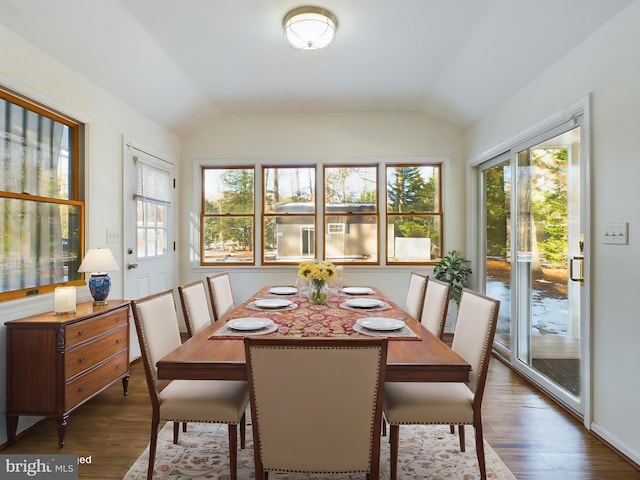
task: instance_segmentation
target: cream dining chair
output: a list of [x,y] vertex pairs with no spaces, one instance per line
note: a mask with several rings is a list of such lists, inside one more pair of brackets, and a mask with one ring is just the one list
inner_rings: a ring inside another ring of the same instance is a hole
[[353,339],[284,338],[246,337],[245,348],[253,424],[255,480],[265,480],[269,472],[280,473],[347,474],[366,472],[368,480],[379,480],[381,406],[386,364],[387,338]]
[[218,320],[236,306],[235,305],[230,279],[228,272],[207,276],[207,283],[209,291],[212,308],[214,316],[214,320]]
[[158,429],[161,421],[173,421],[173,444],[178,443],[179,423],[196,422],[224,423],[228,425],[230,469],[230,479],[237,479],[237,446],[238,425],[240,425],[240,444],[243,449],[245,445],[245,413],[249,400],[248,386],[246,382],[239,381],[187,380],[159,381],[156,366],[157,361],[181,344],[174,298],[172,289],[164,292],[148,296],[131,302],[134,320],[141,348],[147,383],[152,405],[151,435],[149,449],[149,461],[147,479],[152,480],[156,452]]
[[203,328],[211,324],[212,319],[209,308],[205,286],[203,281],[196,281],[188,284],[179,286],[178,290],[184,317],[189,337],[193,336],[197,332]]
[[390,426],[390,450],[391,480],[396,480],[397,474],[399,427],[404,424],[430,424],[459,425],[460,445],[461,450],[465,451],[464,425],[473,425],[475,429],[476,449],[481,479],[486,480],[486,470],[481,415],[481,406],[495,330],[500,302],[464,288],[460,304],[457,322],[452,345],[452,349],[465,359],[472,366],[468,383],[451,382],[431,383],[389,382],[385,385],[384,400],[384,415]]
[[[421,324],[435,335],[442,340],[448,309],[451,285],[448,283],[435,279],[431,277],[427,277],[425,294],[423,308],[420,318]],[[382,435],[386,437],[387,425],[383,417],[382,431]]]
[[421,323],[430,331],[441,339],[443,338],[444,330],[448,309],[450,297],[451,284],[436,279],[428,276],[423,307],[420,319]]
[[410,276],[410,280],[407,293],[405,300],[405,310],[415,319],[419,320],[422,310],[427,280],[427,276],[414,272],[412,272]]

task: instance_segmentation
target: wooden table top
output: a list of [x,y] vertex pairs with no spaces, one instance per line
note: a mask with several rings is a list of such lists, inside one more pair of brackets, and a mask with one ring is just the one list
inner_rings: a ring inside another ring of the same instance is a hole
[[[326,306],[310,306],[306,297],[299,295],[283,297],[299,305],[295,310],[257,311],[252,304],[256,299],[277,297],[268,293],[269,287],[264,287],[252,297],[220,319],[200,331],[157,363],[159,379],[192,379],[247,380],[243,337],[231,338],[227,337],[211,338],[217,330],[223,328],[228,320],[247,316],[260,317],[278,316],[278,322],[286,322],[288,318],[299,323],[303,321],[335,323],[337,316],[343,324],[348,317],[354,323],[359,317],[374,316],[403,318],[408,326],[421,340],[389,339],[388,346],[386,381],[434,382],[447,381],[468,381],[470,365],[450,348],[397,305],[377,291],[371,296],[387,302],[388,306],[384,311],[373,313],[367,310],[345,309],[344,303],[350,296],[340,293],[332,293]],[[274,332],[271,336],[277,336],[279,332]]]

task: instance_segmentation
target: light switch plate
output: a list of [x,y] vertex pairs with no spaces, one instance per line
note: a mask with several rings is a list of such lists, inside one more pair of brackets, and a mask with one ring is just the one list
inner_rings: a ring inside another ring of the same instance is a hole
[[109,229],[107,229],[106,234],[106,239],[107,243],[118,243],[120,240],[120,234],[119,230]]
[[628,245],[628,223],[604,223],[603,226],[603,231],[602,244]]

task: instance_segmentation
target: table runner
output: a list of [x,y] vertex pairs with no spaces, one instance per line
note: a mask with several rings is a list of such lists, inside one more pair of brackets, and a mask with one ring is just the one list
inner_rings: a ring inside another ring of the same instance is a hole
[[[384,302],[380,307],[365,309],[351,307],[344,304],[345,300],[355,296],[332,291],[325,304],[312,304],[304,294],[278,295],[268,293],[269,287],[265,287],[253,297],[219,321],[226,322],[233,319],[249,317],[269,318],[274,321],[276,329],[272,327],[254,331],[236,331],[224,325],[208,338],[213,339],[241,339],[250,335],[262,335],[296,337],[322,337],[337,338],[373,336],[378,337],[385,337],[391,340],[422,340],[419,336],[406,326],[399,330],[387,331],[377,331],[365,329],[356,324],[357,319],[369,317],[374,315],[403,320],[407,318],[406,312],[374,295],[366,298],[376,298]],[[297,308],[271,309],[257,309],[254,304],[256,300],[275,297],[286,299],[297,304]]]

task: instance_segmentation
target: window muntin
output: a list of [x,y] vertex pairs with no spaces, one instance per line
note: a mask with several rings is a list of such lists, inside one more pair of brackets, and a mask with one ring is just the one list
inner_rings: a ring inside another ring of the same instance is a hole
[[420,264],[433,263],[440,257],[442,249],[442,235],[441,168],[440,164],[398,164],[386,166],[387,244],[387,259],[387,264],[402,263]]
[[78,146],[79,124],[8,93],[0,90],[0,205],[0,250],[3,260],[0,270],[0,300],[2,300],[51,291],[56,284],[82,284],[82,274],[76,272],[83,253],[84,206],[79,193],[79,150]]
[[[377,199],[378,195],[378,165],[346,165],[342,166],[324,166],[324,191],[325,195],[324,208],[324,258],[337,264],[349,263],[378,264],[379,236]],[[330,229],[335,232],[334,227],[329,227],[330,224],[344,224],[344,233],[335,233],[329,234]]]
[[284,264],[295,263],[315,257],[316,247],[315,229],[316,207],[316,197],[315,184],[316,170],[315,166],[264,166],[263,174],[263,263],[267,264],[271,263]]
[[255,264],[254,247],[255,219],[254,210],[254,167],[204,167],[202,171],[203,191],[203,200],[201,220],[201,264],[208,265],[223,263]]

